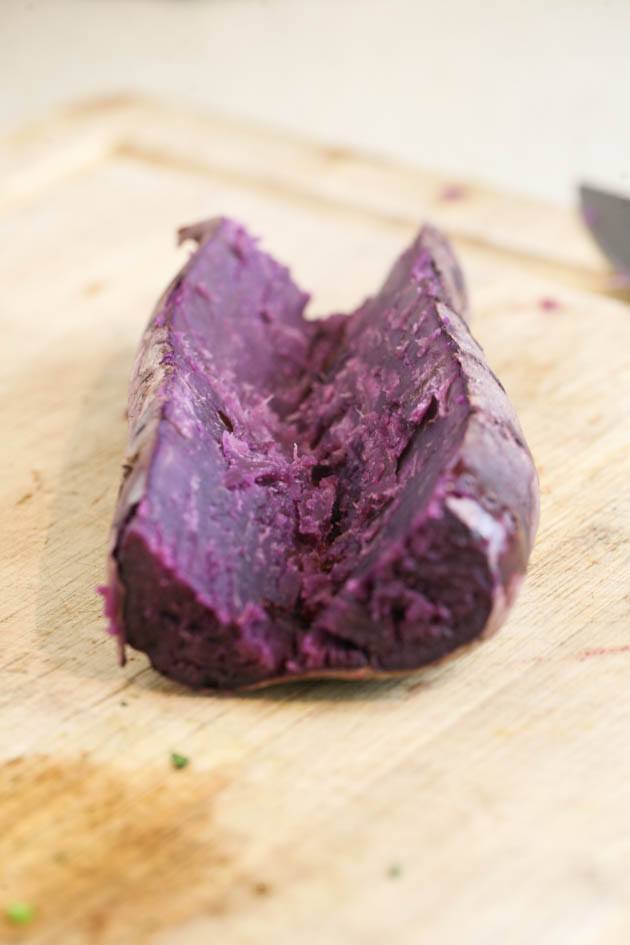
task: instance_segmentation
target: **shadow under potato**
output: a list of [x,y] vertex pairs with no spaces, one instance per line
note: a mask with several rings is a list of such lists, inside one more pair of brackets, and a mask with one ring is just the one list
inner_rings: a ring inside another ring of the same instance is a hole
[[[297,702],[374,701],[400,698],[406,690],[404,679],[414,679],[414,689],[419,685],[417,678],[423,671],[413,676],[393,679],[387,678],[364,681],[324,679],[298,680],[288,680],[257,689],[246,689],[235,692],[209,689],[191,690],[162,676],[153,669],[135,676],[132,684],[134,688],[175,696],[186,696],[196,698],[237,698],[242,700],[288,702]],[[136,659],[146,660],[145,654],[135,654]],[[430,684],[428,680],[422,682],[422,686],[428,688]],[[133,649],[127,649],[128,658],[134,653]]]
[[67,445],[50,514],[50,522],[41,559],[37,600],[36,627],[40,646],[50,660],[67,672],[108,683],[117,681],[134,689],[183,698],[235,697],[248,700],[275,701],[369,701],[401,697],[406,690],[400,678],[365,681],[328,680],[290,681],[262,689],[237,693],[217,693],[210,690],[192,691],[161,676],[150,668],[146,655],[127,648],[127,666],[119,667],[115,641],[106,634],[101,601],[95,589],[104,580],[110,528],[122,471],[127,434],[125,412],[128,382],[135,351],[125,348],[110,352],[104,359],[93,383],[84,393],[75,425],[69,432]]

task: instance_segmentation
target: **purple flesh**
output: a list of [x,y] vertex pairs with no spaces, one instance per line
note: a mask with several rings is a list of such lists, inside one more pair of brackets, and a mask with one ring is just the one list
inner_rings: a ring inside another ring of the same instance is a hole
[[189,686],[231,689],[308,676],[364,677],[415,670],[492,631],[504,617],[525,572],[538,518],[537,476],[514,411],[464,321],[466,302],[463,277],[447,241],[427,226],[395,265],[380,292],[351,314],[307,322],[302,315],[308,297],[295,286],[288,271],[263,252],[239,224],[223,219],[182,230],[200,246],[163,296],[142,340],[129,393],[130,454],[116,512],[106,610],[124,653],[125,643],[147,653],[155,669]]

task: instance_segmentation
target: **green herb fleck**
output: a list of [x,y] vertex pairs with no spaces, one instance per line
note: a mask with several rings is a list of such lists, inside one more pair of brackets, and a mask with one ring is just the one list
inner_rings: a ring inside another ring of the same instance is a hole
[[24,926],[30,923],[34,917],[35,911],[32,905],[23,901],[16,901],[9,904],[6,908],[6,915],[10,922],[16,925]]
[[398,878],[402,875],[402,866],[398,863],[393,863],[388,869],[387,873],[388,877],[393,879]]
[[187,756],[176,752],[172,752],[170,758],[172,767],[179,770],[184,768],[188,766],[190,762],[190,758]]

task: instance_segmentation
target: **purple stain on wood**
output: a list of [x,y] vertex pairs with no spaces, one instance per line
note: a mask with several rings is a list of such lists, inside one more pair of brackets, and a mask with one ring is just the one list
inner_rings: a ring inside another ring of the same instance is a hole
[[599,647],[587,649],[577,654],[577,660],[584,661],[594,657],[620,655],[630,654],[630,644],[629,644],[610,647]]
[[454,183],[446,185],[442,188],[439,194],[439,200],[446,202],[456,202],[465,199],[468,194],[467,188],[460,184]]
[[610,275],[608,282],[611,289],[618,290],[625,290],[630,289],[630,272],[619,271]]
[[562,308],[561,303],[556,299],[550,296],[546,296],[541,298],[538,303],[541,310],[546,312],[557,311]]

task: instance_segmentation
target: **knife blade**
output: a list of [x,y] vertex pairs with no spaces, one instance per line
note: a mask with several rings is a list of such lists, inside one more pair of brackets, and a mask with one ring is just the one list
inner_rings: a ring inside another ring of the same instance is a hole
[[625,277],[630,277],[630,198],[584,184],[579,187],[580,208],[582,217],[595,241],[617,271]]

